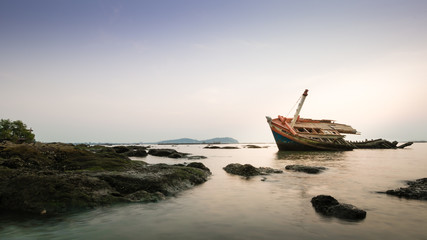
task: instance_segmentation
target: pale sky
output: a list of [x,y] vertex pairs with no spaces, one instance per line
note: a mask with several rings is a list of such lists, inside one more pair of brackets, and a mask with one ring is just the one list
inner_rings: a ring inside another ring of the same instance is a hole
[[0,119],[21,120],[33,129],[38,141],[85,142],[149,142],[186,137],[200,140],[216,137],[232,137],[242,142],[274,142],[264,116],[287,115],[305,89],[310,89],[300,116],[308,118],[332,119],[352,126],[363,134],[352,139],[385,138],[389,140],[427,140],[427,1],[400,0],[332,1],[186,0],[153,1],[53,0],[0,0]]

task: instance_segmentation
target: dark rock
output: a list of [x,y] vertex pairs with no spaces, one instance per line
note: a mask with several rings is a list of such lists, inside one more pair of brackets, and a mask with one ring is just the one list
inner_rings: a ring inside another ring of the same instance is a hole
[[226,146],[224,147],[220,148],[222,149],[239,149],[239,147],[233,146]]
[[422,178],[414,181],[407,181],[407,183],[408,187],[396,189],[394,190],[388,190],[384,193],[396,196],[409,199],[427,200],[427,178]]
[[133,149],[127,153],[127,156],[132,157],[146,157],[148,154],[146,150],[142,148],[136,148],[138,149]]
[[244,164],[244,165],[237,163],[231,163],[233,164],[228,164],[227,166],[223,168],[227,173],[243,176],[247,176],[246,177],[259,175],[261,174],[259,170],[253,166],[249,164]]
[[210,171],[210,169],[206,167],[203,163],[197,162],[191,162],[193,163],[189,163],[187,166],[187,167],[191,167],[201,169],[205,171],[211,172]]
[[233,146],[223,146],[225,147],[213,146],[209,145],[203,148],[208,149],[239,149],[239,147]]
[[142,190],[141,191],[137,191],[132,193],[125,196],[127,200],[128,199],[132,202],[157,202],[166,198],[166,196],[160,192],[150,193],[146,191]]
[[259,167],[258,169],[261,173],[262,174],[280,173],[283,173],[283,170],[270,168],[271,167]]
[[312,166],[296,165],[287,165],[285,168],[285,169],[299,172],[303,172],[311,174],[315,174],[319,173],[327,168],[321,167]]
[[166,157],[172,154],[177,153],[177,151],[173,149],[150,149],[148,152],[148,154],[155,156]]
[[263,147],[255,145],[245,145],[246,148],[253,148],[251,149],[263,148]]
[[227,173],[243,176],[248,177],[259,175],[263,175],[273,173],[281,173],[284,171],[280,170],[266,167],[263,167],[257,168],[249,164],[244,164],[244,165],[237,163],[232,163],[223,168]]
[[196,160],[205,159],[208,157],[199,155],[194,155],[192,156],[187,156],[187,159],[192,160]]
[[219,149],[222,147],[216,146],[211,146],[209,145],[203,148],[208,149]]
[[177,151],[173,149],[150,149],[148,152],[148,154],[155,156],[165,157],[174,158],[183,158],[187,156],[189,154],[185,153],[182,153]]
[[326,216],[331,216],[343,219],[352,220],[361,220],[366,218],[366,211],[360,209],[350,204],[343,204],[339,203],[336,199],[331,196],[327,195],[319,195],[312,198],[311,202],[316,211],[317,212],[322,214]]
[[330,207],[329,211],[330,215],[339,218],[343,219],[356,220],[361,220],[366,218],[366,211],[360,209],[350,204],[348,204],[342,203],[344,204],[335,205],[331,207]]
[[130,150],[128,147],[124,146],[117,146],[113,147],[113,148],[115,152],[120,154],[123,153],[129,152]]
[[[51,144],[37,143],[33,145],[26,144],[14,145],[1,145],[0,150],[0,211],[25,212],[39,214],[51,214],[89,208],[121,202],[148,202],[157,201],[193,186],[207,181],[210,171],[203,164],[193,163],[188,166],[172,166],[164,164],[149,165],[141,161],[132,161],[125,156],[114,151],[105,150],[103,146],[93,150],[86,146],[77,146],[57,143]],[[130,153],[133,148],[128,147]]]
[[26,162],[18,157],[15,157],[11,159],[5,159],[7,160],[0,161],[0,165],[13,169],[21,168],[25,166],[26,164]]
[[326,214],[327,214],[328,210],[331,206],[338,205],[339,205],[339,203],[336,199],[331,196],[327,195],[319,195],[317,196],[312,198],[311,202],[316,211]]
[[166,157],[171,158],[182,158],[186,156],[179,153],[173,153],[169,155]]

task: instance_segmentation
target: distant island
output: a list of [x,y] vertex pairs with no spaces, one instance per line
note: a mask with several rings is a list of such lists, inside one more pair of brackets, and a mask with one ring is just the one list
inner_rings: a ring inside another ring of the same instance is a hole
[[158,142],[158,144],[238,144],[239,142],[235,139],[228,137],[225,137],[221,138],[215,138],[203,140],[199,140],[188,138],[183,138],[171,140],[166,140]]

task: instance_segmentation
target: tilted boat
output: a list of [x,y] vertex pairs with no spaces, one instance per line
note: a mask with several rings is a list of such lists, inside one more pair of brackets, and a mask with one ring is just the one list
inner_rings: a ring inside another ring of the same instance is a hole
[[301,97],[298,107],[293,118],[286,118],[279,115],[278,118],[273,119],[267,116],[267,121],[271,129],[279,150],[333,150],[331,151],[351,150],[355,148],[356,146],[350,142],[346,141],[343,134],[359,134],[355,129],[348,125],[336,123],[332,120],[317,120],[304,118],[300,118],[299,114],[306,98],[308,94],[308,90],[305,90]]

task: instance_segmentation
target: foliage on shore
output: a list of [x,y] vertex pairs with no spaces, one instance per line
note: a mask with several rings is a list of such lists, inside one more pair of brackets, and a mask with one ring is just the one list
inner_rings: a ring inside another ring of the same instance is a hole
[[15,143],[30,143],[34,142],[36,136],[32,133],[32,129],[28,129],[26,125],[21,121],[20,120],[12,121],[8,119],[1,119],[0,122],[0,142],[5,141],[9,141]]

